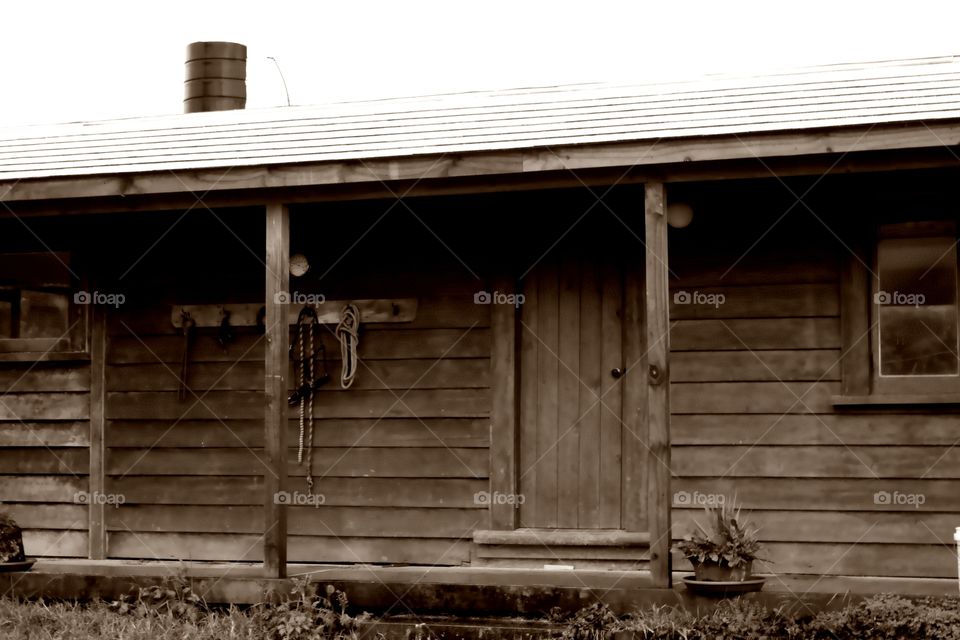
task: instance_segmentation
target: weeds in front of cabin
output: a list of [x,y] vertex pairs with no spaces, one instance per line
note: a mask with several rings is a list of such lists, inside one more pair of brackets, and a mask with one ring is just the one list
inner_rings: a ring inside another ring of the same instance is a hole
[[[275,604],[261,604],[242,609],[209,607],[185,584],[174,581],[142,589],[127,599],[86,604],[66,602],[29,602],[0,598],[0,638],[7,640],[92,640],[102,638],[121,640],[359,640],[369,615],[349,616],[346,595],[330,586],[321,594],[305,579],[297,581],[288,601]],[[805,610],[770,609],[749,600],[729,600],[699,614],[679,607],[663,606],[640,610],[621,618],[604,605],[597,603],[565,618],[555,609],[549,619],[557,625],[550,636],[561,640],[861,640],[905,640],[919,638],[927,640],[960,640],[960,601],[956,598],[907,598],[885,595],[815,614]],[[538,638],[536,632],[524,634],[531,640]]]
[[563,627],[553,635],[563,640],[718,640],[910,640],[922,638],[926,640],[960,640],[960,600],[952,597],[911,599],[890,595],[878,595],[854,605],[848,604],[837,610],[822,611],[815,614],[803,608],[792,610],[782,607],[771,610],[758,603],[740,599],[722,601],[709,612],[698,614],[678,607],[662,606],[637,611],[623,618],[616,617],[604,604],[595,604],[562,621]]
[[90,640],[102,638],[121,640],[261,640],[357,640],[362,623],[369,615],[352,616],[347,613],[347,595],[329,585],[321,596],[307,578],[295,579],[290,599],[274,604],[260,604],[244,609],[233,606],[224,609],[210,607],[182,576],[164,579],[161,584],[138,588],[135,592],[112,601],[84,604],[73,602],[21,601],[0,597],[0,638],[7,640]]
[[271,606],[260,606],[258,620],[270,640],[357,640],[360,624],[370,618],[369,614],[362,614],[354,618],[347,613],[348,600],[346,594],[327,584],[324,595],[320,595],[307,577],[293,579],[294,585],[290,593],[292,598]]
[[185,619],[196,622],[203,613],[209,612],[209,608],[201,596],[193,591],[187,579],[179,575],[164,580],[158,585],[138,588],[135,595],[123,595],[118,599],[107,604],[108,609],[122,615],[131,615],[142,618],[152,616],[166,616],[177,619]]
[[551,620],[563,624],[563,629],[560,635],[561,640],[604,640],[617,631],[622,630],[622,621],[605,605],[599,602],[582,609],[565,620],[557,607],[552,610],[550,616]]

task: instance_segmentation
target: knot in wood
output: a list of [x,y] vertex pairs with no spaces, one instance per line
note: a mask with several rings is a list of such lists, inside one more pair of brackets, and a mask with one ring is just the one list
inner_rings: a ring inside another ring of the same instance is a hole
[[659,366],[655,364],[651,364],[649,367],[649,380],[652,385],[660,385],[663,381],[663,374],[662,370]]

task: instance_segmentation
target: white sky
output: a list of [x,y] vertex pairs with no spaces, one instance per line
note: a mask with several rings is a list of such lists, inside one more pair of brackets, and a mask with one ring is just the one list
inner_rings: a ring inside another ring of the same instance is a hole
[[184,47],[195,40],[230,40],[248,45],[248,108],[286,104],[283,89],[271,55],[282,67],[293,104],[311,104],[351,98],[378,97],[606,80],[640,81],[840,62],[853,62],[960,53],[960,2],[914,0],[894,2],[796,0],[790,4],[773,0],[610,2],[604,0],[505,2],[362,1],[206,0],[52,2],[23,0],[3,5],[3,35],[0,39],[0,126],[175,113],[182,111]]

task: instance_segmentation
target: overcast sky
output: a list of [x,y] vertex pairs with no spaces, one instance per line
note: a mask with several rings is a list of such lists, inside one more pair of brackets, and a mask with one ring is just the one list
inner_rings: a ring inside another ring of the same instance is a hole
[[960,52],[960,2],[910,0],[901,2],[817,1],[608,2],[601,0],[535,2],[486,0],[478,3],[397,1],[288,2],[284,0],[48,2],[37,0],[4,4],[0,55],[3,73],[0,126],[175,113],[182,111],[184,46],[195,40],[229,40],[248,45],[248,109],[287,103],[272,55],[282,68],[293,104],[313,104],[352,98],[401,96],[454,91],[596,81],[643,81],[831,63],[947,55]]

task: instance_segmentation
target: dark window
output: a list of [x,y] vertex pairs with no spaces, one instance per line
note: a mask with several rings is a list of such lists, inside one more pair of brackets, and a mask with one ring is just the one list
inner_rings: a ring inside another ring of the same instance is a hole
[[878,243],[877,256],[878,292],[876,296],[879,327],[880,376],[957,376],[960,372],[958,353],[957,266],[955,242],[951,237],[883,238]]
[[84,308],[75,304],[75,295],[80,285],[72,267],[70,255],[65,253],[0,254],[0,353],[31,353],[39,355],[52,352],[81,351],[85,348],[85,319]]

